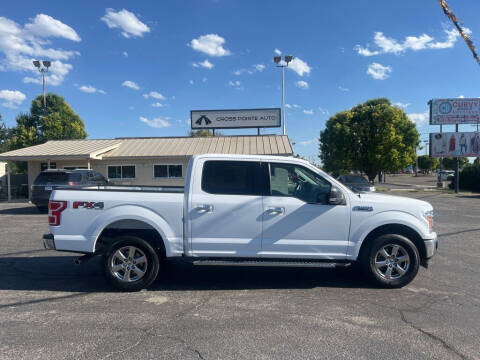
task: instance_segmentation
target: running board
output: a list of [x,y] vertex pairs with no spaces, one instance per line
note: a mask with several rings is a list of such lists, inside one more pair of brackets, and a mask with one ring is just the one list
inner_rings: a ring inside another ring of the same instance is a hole
[[258,260],[212,260],[197,260],[193,261],[193,265],[204,266],[252,266],[259,267],[257,266],[270,267],[299,267],[322,268],[345,268],[350,266],[352,264],[349,262],[342,262],[320,261],[288,261],[270,260],[266,259]]

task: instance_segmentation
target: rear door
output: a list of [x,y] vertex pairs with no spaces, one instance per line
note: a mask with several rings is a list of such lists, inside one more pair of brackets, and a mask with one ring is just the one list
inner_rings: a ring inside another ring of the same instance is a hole
[[191,222],[191,243],[193,256],[222,257],[244,257],[255,256],[261,251],[262,229],[262,216],[263,210],[262,195],[266,190],[268,175],[266,166],[257,161],[208,160],[203,163],[202,175],[201,179],[195,180],[196,187],[192,194],[191,198],[189,218]]
[[318,174],[301,165],[285,163],[270,163],[270,193],[264,197],[262,253],[264,257],[310,258],[333,259],[345,258],[347,249],[350,221],[349,207],[345,205],[329,205],[328,200],[332,184]]

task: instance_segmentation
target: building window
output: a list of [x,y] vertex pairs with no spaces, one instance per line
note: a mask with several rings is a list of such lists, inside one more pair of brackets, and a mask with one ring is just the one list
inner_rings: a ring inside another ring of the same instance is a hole
[[110,166],[110,164],[107,168],[108,178],[111,179],[135,179],[136,177],[136,170],[134,165],[120,165],[118,166],[114,165]]
[[[48,163],[44,162],[46,163],[41,163],[41,171],[47,170],[48,168]],[[56,162],[50,162],[50,169],[56,169]]]
[[172,165],[154,165],[153,168],[154,174],[154,178],[180,178],[183,176],[182,173],[182,165],[179,165],[176,164]]

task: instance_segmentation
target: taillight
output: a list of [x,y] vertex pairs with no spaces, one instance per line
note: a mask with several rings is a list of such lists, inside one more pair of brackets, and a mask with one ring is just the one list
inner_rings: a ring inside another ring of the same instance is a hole
[[50,201],[48,205],[49,213],[48,212],[48,217],[49,225],[54,226],[59,226],[61,221],[61,212],[67,208],[67,201]]
[[68,182],[69,187],[70,186],[74,186],[79,185],[79,182],[75,182],[72,181]]

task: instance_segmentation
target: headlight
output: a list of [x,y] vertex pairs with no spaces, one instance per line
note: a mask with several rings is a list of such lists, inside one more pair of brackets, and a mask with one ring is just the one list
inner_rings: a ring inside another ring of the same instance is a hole
[[428,224],[429,231],[431,232],[433,228],[433,210],[426,210],[423,215],[426,220]]
[[371,188],[370,186],[370,191],[373,192],[377,191],[376,190],[376,189],[373,185]]

